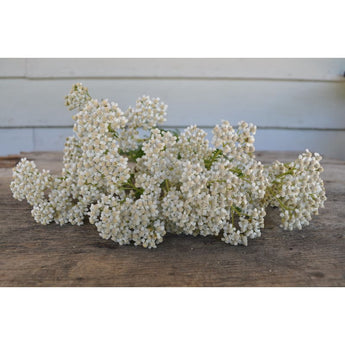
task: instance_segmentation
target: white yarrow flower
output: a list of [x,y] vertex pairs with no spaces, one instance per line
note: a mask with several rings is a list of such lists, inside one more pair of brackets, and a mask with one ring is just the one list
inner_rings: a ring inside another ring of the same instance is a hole
[[167,232],[190,235],[219,236],[225,243],[248,246],[248,240],[261,236],[267,206],[279,207],[282,228],[290,230],[308,225],[312,216],[318,214],[318,208],[323,207],[326,199],[324,185],[320,175],[323,169],[320,164],[321,157],[318,153],[312,154],[308,149],[293,162],[287,163],[275,162],[267,167],[255,159],[254,137],[257,126],[241,121],[235,129],[227,120],[213,129],[212,146],[207,139],[206,132],[194,125],[187,128],[180,134],[158,128],[165,120],[167,106],[158,99],[143,96],[137,100],[135,107],[130,107],[123,113],[117,103],[92,99],[86,87],[79,83],[74,85],[69,95],[65,97],[67,107],[79,110],[73,117],[75,135],[66,139],[61,176],[53,176],[47,170],[39,171],[34,163],[23,158],[13,170],[13,180],[10,186],[15,199],[26,200],[33,207],[32,214],[35,220],[43,225],[49,223],[82,225],[86,219],[96,226],[101,238],[113,240],[121,245],[132,243],[147,248],[154,248],[162,242]]

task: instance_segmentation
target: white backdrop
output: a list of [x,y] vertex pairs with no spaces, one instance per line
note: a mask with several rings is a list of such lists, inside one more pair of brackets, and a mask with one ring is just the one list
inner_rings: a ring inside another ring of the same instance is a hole
[[143,94],[160,97],[169,106],[167,127],[178,128],[191,124],[197,124],[209,132],[211,127],[225,119],[236,125],[240,119],[257,124],[256,150],[302,150],[308,148],[334,158],[345,159],[345,59],[0,59],[0,156],[24,151],[62,150],[65,137],[72,134],[72,114],[64,106],[64,97],[69,91],[73,83],[80,82],[88,86],[90,94],[98,98],[108,98],[119,103],[124,110]]

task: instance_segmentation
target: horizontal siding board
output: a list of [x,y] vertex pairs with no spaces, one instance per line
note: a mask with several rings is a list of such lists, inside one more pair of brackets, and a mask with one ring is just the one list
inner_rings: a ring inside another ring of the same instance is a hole
[[[345,131],[324,131],[284,130],[258,129],[255,138],[255,144],[256,150],[297,151],[302,152],[307,148],[314,152],[318,152],[324,155],[328,158],[332,158],[345,160]],[[23,151],[62,151],[66,137],[73,134],[72,129],[64,128],[66,129],[35,129],[33,139],[32,130],[26,129],[16,129],[0,130],[0,155],[14,154]],[[208,133],[208,139],[211,140],[212,136],[212,130],[208,128],[203,129]],[[184,128],[179,127],[179,131],[182,132]]]
[[[301,152],[307,149],[313,152],[317,152],[329,158],[345,160],[345,131],[330,131],[298,130],[274,129],[258,129],[255,136],[255,149],[258,151],[297,151]],[[212,137],[212,129],[208,128],[203,128],[208,134],[207,138],[211,141]],[[185,129],[181,127],[175,129],[178,129],[180,133]]]
[[65,141],[67,137],[73,135],[73,128],[54,128],[50,129],[36,128],[34,130],[34,151],[63,151]]
[[26,59],[18,58],[0,58],[0,78],[3,77],[25,77],[26,73]]
[[[283,79],[306,80],[344,81],[345,59],[250,59],[246,58],[218,59],[146,59],[125,59],[121,58],[115,59],[91,59],[87,58],[81,59],[53,59],[36,59],[28,58],[27,63],[27,68],[25,76],[29,78],[143,78],[208,78]],[[22,75],[22,66],[17,70],[12,68],[7,69],[0,66],[0,76],[15,76]],[[6,65],[12,65],[12,59],[3,59]]]
[[282,130],[262,129],[257,131],[255,145],[257,150],[296,151],[303,151],[308,148],[311,152],[317,152],[329,158],[345,160],[345,131],[310,131]]
[[82,81],[89,89],[91,95],[100,98],[108,98],[117,102],[123,110],[134,104],[136,99],[143,94],[160,97],[168,106],[168,126],[183,126],[193,124],[197,124],[201,126],[212,126],[224,119],[228,120],[234,124],[241,120],[255,123],[259,126],[270,127],[325,128],[345,128],[345,83],[326,83],[283,81],[196,80],[171,80],[167,79],[151,80],[138,79],[110,80],[85,80],[81,79],[69,80],[44,80],[0,79],[0,127],[33,126],[71,126],[73,122],[71,118],[72,114],[64,105],[64,96],[70,89],[73,82]]
[[2,156],[10,154],[14,154],[18,153],[22,151],[31,151],[34,149],[33,140],[33,129],[0,129],[0,155]]

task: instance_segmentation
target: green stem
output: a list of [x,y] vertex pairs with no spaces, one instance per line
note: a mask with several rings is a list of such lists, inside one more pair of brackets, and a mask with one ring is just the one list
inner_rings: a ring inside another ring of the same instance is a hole
[[274,197],[279,203],[282,209],[290,211],[292,211],[292,209],[283,204],[283,203],[278,197],[274,196]]
[[209,185],[213,183],[226,183],[226,180],[210,180],[212,181],[208,181],[208,183]]
[[288,171],[284,173],[282,173],[276,176],[276,178],[280,178],[287,175],[292,175],[293,173],[294,168],[293,168]]
[[165,182],[165,186],[168,193],[170,189],[170,184],[168,180],[166,178]]

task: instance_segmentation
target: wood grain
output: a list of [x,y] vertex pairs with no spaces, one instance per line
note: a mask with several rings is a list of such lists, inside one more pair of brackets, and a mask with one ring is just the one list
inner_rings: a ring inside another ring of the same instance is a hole
[[0,156],[0,168],[11,168],[15,166],[19,161],[21,158],[21,156],[19,155],[8,155],[6,156]]
[[[282,230],[278,227],[277,211],[273,210],[269,212],[261,238],[249,242],[249,247],[236,247],[227,245],[213,237],[195,237],[168,235],[157,249],[151,250],[130,246],[120,246],[100,238],[94,226],[88,225],[78,227],[69,225],[63,226],[54,225],[44,226],[36,224],[30,214],[30,208],[28,204],[13,199],[9,189],[11,171],[8,167],[0,169],[0,205],[2,213],[0,220],[0,286],[7,286],[345,286],[345,183],[345,162],[332,160],[324,160],[324,176],[328,200],[318,216],[304,230],[291,232]],[[40,168],[49,168],[56,173],[61,167],[61,153],[27,153],[28,158],[35,159]],[[266,152],[257,154],[265,163],[276,159],[289,160],[296,154]]]

